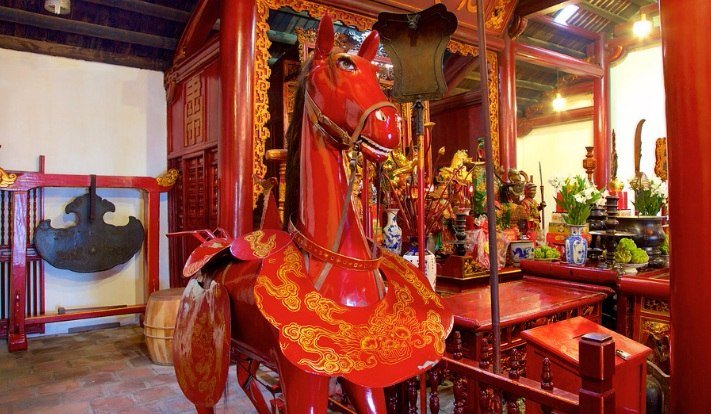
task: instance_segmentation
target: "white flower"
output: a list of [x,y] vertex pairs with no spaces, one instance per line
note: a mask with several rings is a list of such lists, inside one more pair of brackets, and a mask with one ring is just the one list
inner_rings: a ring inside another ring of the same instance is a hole
[[587,197],[582,193],[576,193],[578,194],[574,194],[573,198],[574,196],[575,201],[582,204],[587,202]]
[[554,189],[559,190],[561,190],[560,189],[562,185],[560,178],[556,176],[552,176],[548,181],[549,183]]

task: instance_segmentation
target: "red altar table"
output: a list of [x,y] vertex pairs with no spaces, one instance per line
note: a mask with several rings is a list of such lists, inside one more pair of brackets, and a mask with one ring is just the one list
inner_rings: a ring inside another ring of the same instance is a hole
[[[614,290],[601,286],[592,286],[528,276],[502,283],[499,287],[501,326],[502,367],[506,367],[512,349],[525,344],[519,333],[524,330],[577,316],[582,316],[599,323],[601,315],[601,302]],[[490,289],[488,285],[477,287],[469,291],[444,298],[454,315],[455,330],[461,331],[466,357],[479,361],[482,341],[485,338],[492,344],[492,327]]]
[[[616,352],[614,375],[612,381],[615,392],[615,413],[645,413],[646,359],[651,350],[645,346],[633,340],[601,326],[583,317],[577,317],[567,320],[525,331],[520,334],[527,342],[526,364],[528,373],[541,373],[544,358],[550,358],[554,386],[576,394],[582,385],[579,373],[579,337],[589,333],[601,333],[609,335],[614,339]],[[526,413],[540,413],[540,407],[534,404],[527,404]],[[624,351],[624,358],[620,355],[619,351]]]

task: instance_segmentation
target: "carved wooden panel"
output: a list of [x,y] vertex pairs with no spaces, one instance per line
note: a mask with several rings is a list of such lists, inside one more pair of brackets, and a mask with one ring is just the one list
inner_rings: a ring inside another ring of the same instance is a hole
[[184,129],[184,146],[187,147],[199,144],[205,141],[205,100],[202,76],[198,73],[187,80],[185,84],[184,120],[185,124]]

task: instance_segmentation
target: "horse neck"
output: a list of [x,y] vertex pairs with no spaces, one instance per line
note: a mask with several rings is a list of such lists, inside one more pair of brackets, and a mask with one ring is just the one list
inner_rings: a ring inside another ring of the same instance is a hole
[[[300,180],[300,204],[295,224],[300,231],[317,244],[346,256],[362,259],[370,259],[371,254],[359,220],[352,204],[348,204],[342,235],[336,249],[333,248],[343,206],[346,201],[349,177],[344,166],[343,152],[324,141],[323,137],[314,135],[308,117],[304,114],[301,139]],[[320,291],[323,295],[343,304],[351,306],[363,306],[376,302],[380,297],[374,273],[343,269],[333,265],[329,270]],[[314,258],[309,260],[309,273],[315,281],[325,264]]]
[[[343,206],[345,202],[349,176],[343,163],[343,153],[324,141],[322,137],[314,135],[307,119],[304,119],[302,130],[300,173],[300,206],[297,218],[297,227],[312,240],[320,245],[329,249],[333,248]],[[357,215],[351,202],[348,204],[343,233],[335,251],[348,256],[363,259],[370,258],[368,246]]]

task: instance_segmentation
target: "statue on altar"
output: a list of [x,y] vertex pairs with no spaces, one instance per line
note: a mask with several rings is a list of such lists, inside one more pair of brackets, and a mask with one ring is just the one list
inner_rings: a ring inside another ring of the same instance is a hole
[[537,189],[536,185],[532,182],[528,181],[524,187],[524,198],[520,204],[526,218],[527,228],[527,234],[530,240],[536,240],[536,236],[540,234],[541,228],[541,212],[545,207],[546,205],[544,201],[540,202],[540,203],[536,201]]

